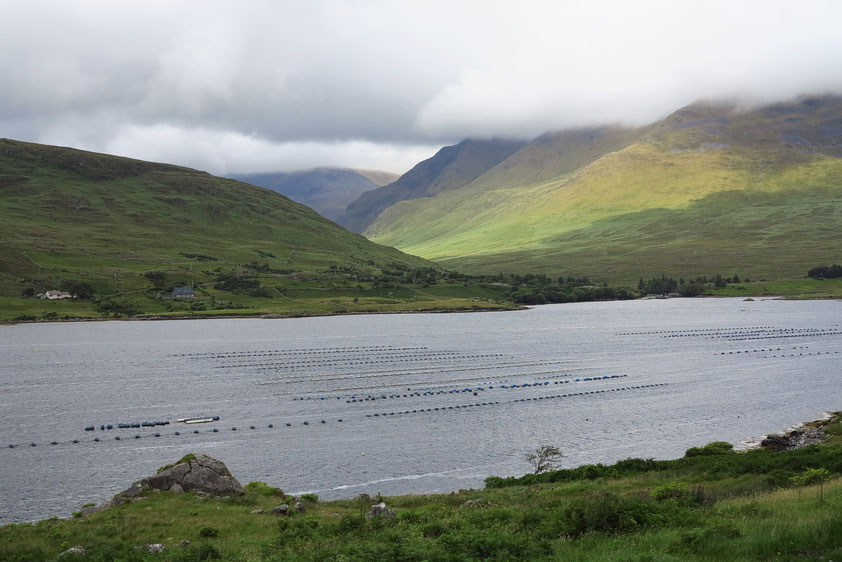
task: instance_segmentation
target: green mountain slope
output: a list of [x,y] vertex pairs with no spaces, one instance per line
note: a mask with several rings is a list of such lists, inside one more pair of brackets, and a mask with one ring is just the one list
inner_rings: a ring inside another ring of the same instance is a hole
[[[339,285],[371,276],[365,272],[384,267],[412,269],[435,267],[429,262],[371,242],[325,219],[316,212],[277,193],[240,182],[181,167],[2,139],[0,148],[0,299],[4,299],[0,317],[13,317],[14,310],[28,311],[21,294],[57,289],[62,282],[77,281],[90,284],[98,297],[113,295],[129,299],[134,309],[148,310],[141,297],[151,299],[157,290],[166,291],[181,283],[201,287],[207,299],[222,298],[242,301],[242,308],[263,310],[274,301],[292,302],[273,292],[283,283],[297,283],[288,279],[305,274],[333,273]],[[257,301],[214,290],[222,275],[231,273],[237,277],[263,277]],[[92,304],[55,302],[57,311],[89,315]],[[333,286],[329,279],[310,283]],[[155,271],[160,274],[153,279],[145,275]]]
[[694,105],[678,111],[663,121],[639,130],[609,130],[597,138],[611,139],[588,151],[593,133],[568,134],[556,151],[546,146],[546,134],[466,186],[427,199],[401,202],[386,210],[365,233],[371,239],[455,267],[482,272],[529,270],[557,274],[585,273],[628,282],[640,276],[667,273],[686,275],[707,274],[732,268],[744,275],[767,277],[801,275],[815,263],[838,259],[838,235],[842,214],[842,99],[824,96],[742,112],[728,106]]
[[[362,172],[345,168],[316,168],[311,170],[292,172],[283,172],[252,174],[232,174],[231,178],[275,191],[315,210],[324,217],[335,220],[344,212],[346,207],[364,192],[379,188],[383,184],[378,184]],[[365,174],[380,178],[389,173],[372,171]]]
[[362,232],[373,222],[384,209],[400,201],[434,196],[439,193],[461,187],[470,182],[506,158],[525,144],[523,142],[497,139],[487,140],[478,140],[468,139],[456,145],[442,148],[436,155],[418,164],[405,174],[390,184],[375,190],[364,193],[356,200],[349,204],[344,214],[337,219],[340,224],[355,232]]

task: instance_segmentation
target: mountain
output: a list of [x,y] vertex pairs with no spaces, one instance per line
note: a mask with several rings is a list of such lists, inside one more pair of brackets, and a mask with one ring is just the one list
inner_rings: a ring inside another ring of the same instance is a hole
[[392,172],[381,171],[377,170],[355,169],[354,171],[367,178],[380,187],[390,184],[399,178],[401,174],[396,174]]
[[283,195],[259,187],[186,168],[58,147],[0,139],[0,280],[0,296],[19,296],[23,287],[55,288],[61,280],[74,279],[92,283],[98,294],[123,293],[149,286],[143,275],[151,270],[173,271],[172,282],[212,282],[216,275],[257,261],[266,272],[276,274],[374,266],[431,267],[429,262],[376,244],[346,230]]
[[354,232],[362,232],[373,222],[384,209],[400,201],[430,197],[440,193],[464,186],[506,158],[525,144],[524,142],[498,139],[486,140],[476,140],[468,139],[456,145],[442,148],[432,157],[418,164],[392,183],[378,189],[364,193],[347,207],[345,213],[338,217],[337,222]]
[[395,179],[397,175],[386,172],[356,170],[344,168],[331,168],[323,167],[310,170],[286,173],[282,172],[254,174],[235,174],[228,177],[278,192],[297,202],[312,208],[327,218],[334,220],[342,214],[347,206],[365,192],[375,189]]
[[661,121],[639,129],[607,128],[544,134],[468,184],[427,198],[399,202],[385,210],[364,234],[374,240],[461,270],[478,272],[533,271],[554,274],[584,274],[612,280],[635,281],[641,275],[671,274],[689,276],[731,272],[758,277],[802,276],[812,265],[840,260],[838,239],[842,220],[842,98],[831,96],[813,97],[751,109],[726,104],[698,103],[681,109]]

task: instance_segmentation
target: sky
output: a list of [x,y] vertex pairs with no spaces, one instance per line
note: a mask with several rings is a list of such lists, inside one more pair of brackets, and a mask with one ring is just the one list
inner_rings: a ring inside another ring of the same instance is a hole
[[609,124],[643,125],[697,100],[726,100],[758,105],[811,93],[842,93],[842,2],[834,0],[610,1],[307,0],[240,1],[0,0],[0,137],[65,146],[184,165],[219,174],[289,171],[321,166],[344,166],[402,173],[444,146],[468,138],[508,137],[529,139],[549,130]]

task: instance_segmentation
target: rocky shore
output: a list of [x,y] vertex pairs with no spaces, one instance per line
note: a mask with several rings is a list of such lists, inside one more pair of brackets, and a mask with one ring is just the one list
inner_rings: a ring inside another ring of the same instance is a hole
[[797,449],[805,446],[819,444],[825,441],[827,436],[823,428],[832,422],[842,414],[842,412],[834,412],[822,420],[818,420],[806,423],[799,427],[790,431],[780,434],[771,434],[761,441],[760,447],[767,450],[777,451]]

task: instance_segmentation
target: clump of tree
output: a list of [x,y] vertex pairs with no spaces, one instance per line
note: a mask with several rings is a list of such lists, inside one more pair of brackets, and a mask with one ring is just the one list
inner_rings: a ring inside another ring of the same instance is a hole
[[215,289],[221,290],[234,293],[241,293],[251,289],[255,289],[261,286],[259,280],[253,277],[240,275],[236,273],[226,273],[218,276],[214,286]]
[[790,481],[796,486],[803,487],[814,485],[818,485],[817,498],[820,502],[823,501],[823,485],[829,480],[831,475],[830,471],[824,468],[807,468],[800,474],[790,477]]
[[262,287],[259,280],[249,275],[244,275],[240,272],[231,272],[218,275],[213,288],[237,294],[244,294],[249,296],[258,297],[271,298],[272,296],[268,288]]
[[652,278],[646,281],[641,277],[638,283],[638,289],[643,291],[647,294],[654,295],[664,295],[672,293],[678,293],[680,285],[680,282],[672,278],[667,278],[664,274],[659,278]]
[[702,447],[692,447],[685,452],[685,457],[708,456],[728,454],[734,452],[733,448],[733,444],[722,441],[714,441]]
[[556,446],[546,444],[540,446],[534,451],[524,455],[524,460],[530,464],[534,470],[533,474],[538,474],[559,468],[561,459],[563,458],[563,454]]
[[67,292],[74,296],[74,298],[85,300],[90,300],[94,295],[93,287],[88,283],[76,280],[65,280],[60,283],[60,290]]
[[505,275],[501,274],[493,281],[510,285],[509,295],[516,303],[527,304],[562,303],[633,299],[638,296],[630,289],[623,287],[609,287],[604,282],[600,285],[593,285],[587,277],[566,277],[562,276],[554,279],[542,274],[529,274],[521,275],[517,274]]
[[842,265],[836,264],[828,266],[818,266],[813,268],[808,271],[808,276],[818,280],[839,278],[842,277]]
[[121,301],[115,301],[106,299],[98,302],[97,305],[97,310],[100,314],[114,316],[112,317],[129,316],[133,316],[139,313],[137,309],[129,303]]
[[149,271],[144,273],[144,277],[149,280],[152,284],[154,288],[159,289],[163,289],[165,285],[166,279],[166,274],[162,271]]
[[243,267],[254,271],[260,273],[268,273],[281,274],[281,275],[293,273],[296,271],[293,269],[280,269],[271,267],[268,263],[251,262],[243,265]]
[[683,278],[676,279],[663,275],[646,280],[641,276],[637,286],[637,290],[649,295],[658,295],[679,294],[686,297],[691,297],[703,294],[707,287],[723,288],[730,284],[738,284],[743,282],[737,274],[730,277],[724,277],[720,274],[716,274],[716,276],[709,278],[705,276],[697,276],[696,278],[686,280]]
[[207,262],[208,261],[219,261],[219,258],[212,256],[203,254],[191,253],[183,253],[183,252],[179,254],[189,259],[193,259],[199,261]]

